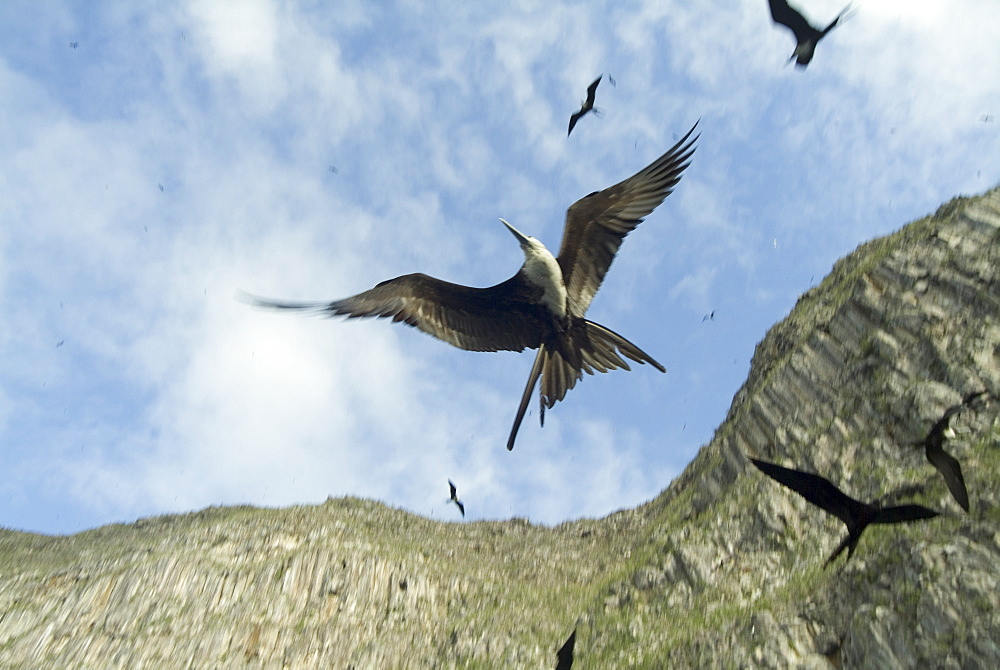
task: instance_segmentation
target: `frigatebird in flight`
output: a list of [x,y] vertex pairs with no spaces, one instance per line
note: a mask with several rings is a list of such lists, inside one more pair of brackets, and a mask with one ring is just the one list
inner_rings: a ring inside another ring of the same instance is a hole
[[351,297],[326,303],[308,303],[275,301],[237,293],[237,297],[255,306],[287,310],[305,310],[350,317],[384,317],[411,325],[454,346],[471,351],[522,351],[527,348],[538,350],[506,446],[510,451],[536,384],[541,377],[540,420],[544,426],[544,411],[565,397],[583,375],[630,367],[623,357],[666,371],[660,363],[623,337],[605,327],[583,318],[624,238],[671,193],[693,156],[697,123],[673,147],[640,172],[604,190],[586,195],[568,208],[558,258],[535,238],[524,235],[503,219],[501,221],[520,243],[526,261],[514,276],[492,287],[477,288],[454,284],[419,273],[405,275],[382,282],[371,289]]
[[769,0],[770,12],[774,22],[785,26],[793,32],[797,42],[795,49],[789,60],[795,59],[798,67],[805,68],[813,57],[816,46],[833,28],[837,26],[849,8],[849,6],[840,12],[835,19],[822,30],[813,27],[803,16],[800,12],[790,6],[787,0]]
[[864,530],[869,524],[892,524],[930,518],[938,516],[938,512],[922,506],[913,504],[883,508],[879,502],[863,503],[846,495],[828,480],[818,475],[795,470],[751,458],[751,462],[760,470],[773,479],[796,492],[810,502],[842,520],[848,528],[848,534],[824,563],[824,569],[847,547],[849,561]]
[[570,119],[567,136],[570,134],[580,118],[587,113],[594,109],[594,106],[596,90],[603,76],[603,73],[588,87],[586,100],[582,102],[580,110],[572,115]]
[[560,649],[557,652],[557,661],[556,670],[569,670],[572,668],[575,643],[576,627],[572,632]]
[[450,497],[449,502],[454,502],[460,511],[463,517],[465,516],[464,505],[460,500],[458,496],[456,487],[453,482],[449,479],[448,481],[450,489]]
[[943,450],[944,441],[954,437],[954,431],[949,427],[952,417],[971,405],[973,401],[988,392],[984,390],[966,395],[960,404],[951,407],[946,410],[941,419],[934,423],[926,437],[921,441],[914,443],[914,446],[924,446],[927,460],[940,472],[953,496],[960,506],[968,513],[970,508],[968,494],[959,462],[952,456]]

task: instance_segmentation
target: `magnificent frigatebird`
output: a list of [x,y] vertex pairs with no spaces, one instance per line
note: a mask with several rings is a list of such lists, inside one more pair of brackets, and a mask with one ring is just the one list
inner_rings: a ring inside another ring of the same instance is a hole
[[833,21],[822,30],[813,27],[803,16],[800,12],[790,6],[787,0],[769,0],[770,12],[774,22],[786,26],[793,32],[797,42],[795,49],[789,60],[796,59],[796,66],[806,67],[813,57],[815,49],[819,41],[838,24],[848,10],[849,6],[842,10]]
[[798,493],[808,501],[841,519],[847,527],[849,535],[844,539],[825,562],[824,567],[828,566],[844,549],[848,547],[848,561],[852,555],[865,528],[871,524],[892,524],[936,517],[938,512],[919,505],[909,505],[882,507],[880,503],[863,503],[846,495],[828,480],[818,475],[795,470],[751,458],[751,462],[760,470],[773,479]]
[[569,122],[569,126],[567,136],[570,134],[580,118],[587,113],[594,109],[594,106],[596,90],[603,76],[603,73],[588,87],[586,100],[582,102],[580,110],[572,115]]
[[572,668],[575,643],[576,627],[572,632],[560,649],[557,652],[557,661],[556,670],[569,670]]
[[274,301],[238,293],[238,297],[256,306],[292,310],[307,310],[351,317],[385,317],[411,325],[454,346],[471,351],[522,351],[526,348],[538,349],[506,447],[511,449],[536,383],[541,376],[540,419],[544,425],[544,409],[554,407],[585,373],[631,368],[618,352],[635,362],[649,363],[664,373],[666,368],[636,346],[610,329],[583,318],[624,238],[672,192],[693,155],[697,123],[673,147],[640,172],[615,185],[583,197],[568,208],[559,255],[555,258],[539,240],[522,234],[502,218],[502,222],[519,242],[526,261],[512,278],[488,288],[476,288],[450,283],[417,272],[388,280],[361,294],[328,303],[305,303]]
[[968,394],[960,404],[948,408],[940,419],[934,423],[926,437],[921,441],[914,443],[914,446],[924,446],[927,460],[940,472],[954,498],[965,511],[969,512],[969,497],[959,462],[943,449],[944,440],[954,438],[954,432],[950,427],[951,418],[969,406],[973,401],[988,392],[985,390]]
[[465,516],[464,505],[460,500],[458,496],[456,487],[453,482],[449,479],[448,481],[450,489],[450,497],[449,502],[454,502],[459,509],[463,517]]

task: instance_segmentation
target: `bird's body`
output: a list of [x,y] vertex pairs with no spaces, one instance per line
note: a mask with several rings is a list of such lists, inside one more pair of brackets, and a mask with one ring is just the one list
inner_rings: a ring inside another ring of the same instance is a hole
[[884,507],[876,503],[864,503],[848,496],[828,480],[818,475],[791,469],[751,458],[751,462],[760,470],[773,479],[796,492],[808,501],[842,520],[848,528],[848,535],[838,546],[825,562],[824,567],[828,565],[847,548],[849,561],[865,528],[872,524],[892,524],[935,517],[938,512],[919,505],[908,505]]
[[960,404],[948,408],[940,419],[934,423],[926,437],[914,446],[924,446],[926,459],[939,471],[956,501],[967,513],[970,509],[968,493],[959,462],[944,450],[944,442],[954,437],[954,432],[950,427],[951,418],[972,404],[975,400],[988,392],[984,390],[966,395]]
[[839,24],[848,8],[843,9],[834,20],[821,30],[811,25],[800,12],[790,6],[787,0],[768,0],[772,19],[775,23],[786,26],[793,32],[797,43],[794,51],[789,60],[795,59],[797,67],[806,67],[812,59],[818,42],[822,39],[835,27]]
[[594,109],[596,90],[603,76],[602,74],[588,87],[586,99],[582,102],[580,110],[571,116],[569,123],[567,136],[569,136],[577,123],[582,116]]
[[248,296],[248,301],[258,306],[282,309],[309,310],[350,317],[385,317],[411,325],[454,346],[471,351],[509,351],[538,350],[506,447],[511,450],[536,382],[541,378],[541,416],[573,388],[584,372],[630,369],[625,359],[650,364],[665,373],[665,368],[636,346],[610,329],[583,318],[625,236],[671,193],[694,152],[695,126],[672,148],[639,173],[611,187],[581,198],[568,209],[559,256],[554,256],[538,240],[524,235],[501,219],[520,244],[526,260],[518,272],[509,279],[491,287],[477,288],[450,283],[422,274],[410,274],[382,282],[370,290],[342,300],[325,303],[280,302]]
[[448,481],[450,490],[450,495],[449,502],[454,502],[460,511],[462,516],[465,517],[465,512],[464,503],[460,501],[460,500],[457,494],[457,489],[453,482],[449,479]]

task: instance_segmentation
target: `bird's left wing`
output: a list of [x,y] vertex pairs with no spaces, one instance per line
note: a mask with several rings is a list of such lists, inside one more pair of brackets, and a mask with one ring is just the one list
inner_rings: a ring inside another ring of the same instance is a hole
[[828,480],[818,475],[787,468],[772,463],[750,459],[757,468],[773,479],[796,492],[811,503],[838,517],[850,527],[854,518],[858,516],[858,509],[865,505],[850,497]]
[[475,351],[521,351],[526,348],[538,348],[543,330],[541,307],[524,301],[510,299],[518,291],[520,278],[516,275],[505,282],[489,288],[475,288],[450,283],[422,274],[410,274],[382,282],[370,290],[345,299],[322,303],[304,303],[276,301],[245,295],[239,299],[259,307],[319,312],[329,316],[343,315],[349,318],[382,317],[405,323],[459,348]]
[[573,316],[582,317],[600,286],[624,238],[671,193],[690,161],[698,135],[692,138],[697,123],[673,147],[650,165],[635,175],[602,191],[593,193],[579,200],[568,209],[558,260],[568,292],[569,310]]
[[803,15],[789,5],[788,0],[769,0],[769,4],[772,20],[776,23],[787,27],[792,30],[798,40],[809,39],[815,39],[820,35],[820,31],[815,28],[805,19]]

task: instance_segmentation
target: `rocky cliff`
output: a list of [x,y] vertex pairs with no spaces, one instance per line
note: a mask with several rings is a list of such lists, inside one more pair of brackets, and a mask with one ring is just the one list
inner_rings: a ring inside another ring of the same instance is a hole
[[[54,538],[0,530],[0,663],[5,667],[344,667],[554,667],[555,651],[577,623],[576,667],[875,667],[1000,668],[1000,420],[1000,188],[981,197],[957,199],[892,235],[865,244],[838,264],[758,345],[748,379],[736,395],[725,422],[682,475],[656,499],[636,509],[546,529],[521,520],[445,525],[365,500],[337,499],[318,506],[283,509],[217,508]],[[822,563],[844,533],[844,525],[748,466],[747,455],[823,474],[857,499],[918,502],[944,512],[932,521],[869,528],[850,562]],[[955,418],[949,449],[961,462],[973,505],[966,515],[914,442],[964,394],[986,388],[992,396]]]

